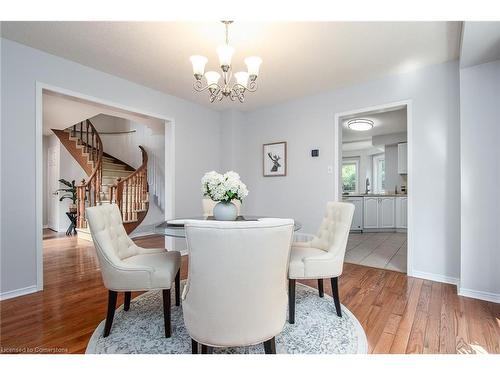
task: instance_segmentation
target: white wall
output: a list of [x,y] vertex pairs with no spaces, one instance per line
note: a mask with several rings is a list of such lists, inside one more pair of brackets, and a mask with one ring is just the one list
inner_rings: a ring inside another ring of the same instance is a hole
[[460,294],[500,302],[500,239],[499,235],[500,223],[499,215],[500,209],[500,196],[498,190],[500,183],[500,69],[500,59],[494,62],[461,69],[460,74],[461,127],[460,131],[461,161],[461,255]]
[[[240,124],[240,146],[239,153],[246,156],[238,164],[238,170],[251,191],[246,201],[247,211],[265,215],[292,217],[302,222],[305,231],[316,231],[322,217],[326,202],[334,199],[333,175],[327,173],[327,167],[339,161],[334,160],[334,114],[409,99],[413,102],[413,192],[413,224],[419,233],[414,239],[414,273],[439,280],[456,281],[459,275],[460,236],[459,103],[459,82],[458,61],[453,61],[404,74],[389,77],[287,102],[247,113]],[[262,177],[262,143],[288,141],[288,177]],[[320,148],[320,158],[310,158],[311,148]]]
[[42,229],[37,224],[35,181],[37,162],[35,151],[37,146],[36,126],[36,81],[105,100],[112,103],[175,120],[175,213],[178,217],[200,214],[200,193],[199,180],[205,171],[220,168],[219,146],[220,142],[219,113],[209,109],[128,81],[2,38],[1,43],[1,157],[1,242],[1,294],[21,289],[30,291],[37,284],[36,269],[36,259],[37,237]]

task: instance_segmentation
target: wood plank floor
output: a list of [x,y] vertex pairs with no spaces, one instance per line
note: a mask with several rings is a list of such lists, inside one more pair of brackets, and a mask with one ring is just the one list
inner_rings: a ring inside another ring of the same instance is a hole
[[[500,353],[500,305],[458,296],[454,286],[409,277],[401,273],[346,263],[340,282],[341,302],[354,313],[366,331],[370,353]],[[18,352],[83,353],[94,329],[105,316],[107,297],[107,292],[102,283],[95,251],[91,243],[71,237],[61,236],[47,230],[44,234],[44,275],[45,291],[0,302],[0,352]],[[150,236],[134,240],[142,247],[163,247],[164,237]],[[184,279],[187,275],[187,260],[184,256],[180,275]],[[325,293],[331,295],[329,283],[325,282]],[[123,295],[119,295],[118,304],[123,304]],[[309,285],[316,287],[316,281],[309,281]]]

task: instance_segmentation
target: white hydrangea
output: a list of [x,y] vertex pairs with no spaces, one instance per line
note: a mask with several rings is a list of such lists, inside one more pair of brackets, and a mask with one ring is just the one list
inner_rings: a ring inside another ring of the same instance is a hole
[[210,198],[215,201],[229,201],[232,199],[238,199],[240,201],[248,195],[248,191],[246,185],[241,182],[239,174],[233,171],[229,171],[222,175],[214,171],[209,171],[201,179],[203,195]]

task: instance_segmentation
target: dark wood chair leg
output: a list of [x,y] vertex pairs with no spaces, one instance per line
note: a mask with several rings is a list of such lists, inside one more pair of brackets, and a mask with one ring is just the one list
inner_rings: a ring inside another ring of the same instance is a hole
[[276,350],[275,337],[272,338],[264,342],[264,346],[265,354],[276,354]]
[[124,304],[124,309],[125,311],[129,311],[130,307],[131,296],[131,292],[125,292],[124,295],[125,295]]
[[198,342],[193,339],[191,339],[192,345],[192,354],[198,354]]
[[201,347],[201,353],[204,354],[213,354],[213,347],[205,345],[202,344]]
[[296,280],[292,279],[289,279],[289,292],[288,290],[289,296],[288,294],[289,302],[289,322],[290,324],[294,324],[295,320],[295,294]]
[[331,280],[332,294],[334,302],[337,315],[337,316],[342,317],[340,301],[339,296],[338,281],[338,277],[331,278]]
[[165,337],[167,338],[171,337],[171,296],[170,289],[164,289],[163,291],[162,289],[163,297],[163,303],[164,317]]
[[108,307],[107,314],[104,331],[103,337],[105,337],[109,336],[111,329],[114,317],[116,306],[117,297],[117,293],[118,292],[109,290],[108,297]]
[[319,297],[323,298],[324,296],[324,290],[323,279],[318,279],[318,285]]
[[179,269],[175,277],[175,302],[176,306],[180,306],[180,269]]

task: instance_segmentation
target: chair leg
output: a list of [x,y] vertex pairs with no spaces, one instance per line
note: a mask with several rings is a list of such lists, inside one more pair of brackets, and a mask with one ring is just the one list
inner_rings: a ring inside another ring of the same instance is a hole
[[276,354],[276,350],[275,337],[272,337],[272,338],[264,342],[264,346],[265,354]]
[[129,311],[130,307],[131,296],[131,292],[125,292],[124,295],[125,295],[124,304],[124,309],[125,311]]
[[288,293],[289,293],[288,297],[289,299],[289,322],[290,324],[294,324],[295,320],[295,292],[296,280],[292,279],[289,279],[289,289]]
[[171,296],[170,289],[164,289],[163,291],[162,289],[163,297],[163,303],[164,317],[165,337],[167,338],[171,337]]
[[337,315],[337,316],[342,317],[340,301],[339,296],[338,281],[338,277],[331,278],[331,280],[332,294],[334,302]]
[[118,292],[109,290],[108,295],[108,307],[107,314],[104,331],[103,337],[105,337],[109,336],[111,329],[114,317],[116,307],[117,293]]
[[318,279],[318,285],[319,297],[323,298],[324,296],[324,292],[323,279]]
[[176,306],[180,306],[180,269],[179,269],[175,277],[175,302]]
[[201,347],[201,353],[204,354],[213,354],[213,347],[205,345],[202,344]]
[[192,345],[192,354],[198,354],[198,342],[193,339],[191,339]]

